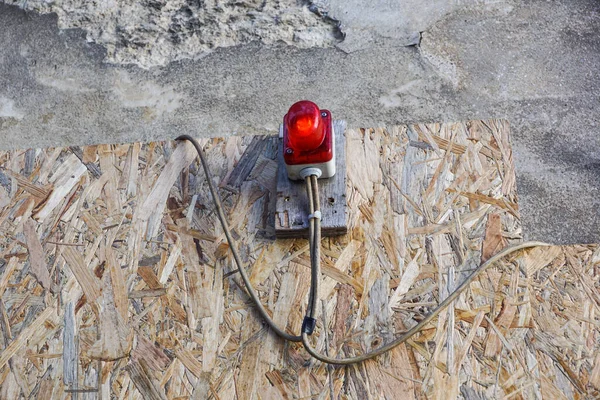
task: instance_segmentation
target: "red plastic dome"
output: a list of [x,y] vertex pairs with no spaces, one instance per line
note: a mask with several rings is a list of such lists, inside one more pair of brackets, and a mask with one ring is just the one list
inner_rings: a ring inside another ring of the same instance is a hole
[[310,101],[304,100],[296,103],[291,106],[286,116],[286,126],[290,145],[294,150],[303,151],[308,151],[316,149],[322,144],[325,137],[325,133],[324,124],[321,115],[321,111],[317,105]]

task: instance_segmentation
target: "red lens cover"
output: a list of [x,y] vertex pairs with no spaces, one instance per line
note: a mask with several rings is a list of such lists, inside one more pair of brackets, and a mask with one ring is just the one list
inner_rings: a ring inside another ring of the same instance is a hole
[[283,147],[284,157],[286,164],[291,165],[314,164],[328,162],[333,158],[333,139],[331,117],[330,111],[324,110],[320,110],[315,103],[308,101],[300,101],[291,106],[284,118]]

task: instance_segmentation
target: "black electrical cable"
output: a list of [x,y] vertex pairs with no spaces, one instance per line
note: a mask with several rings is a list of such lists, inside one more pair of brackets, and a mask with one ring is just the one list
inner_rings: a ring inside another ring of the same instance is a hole
[[325,363],[344,365],[358,363],[382,354],[405,342],[420,331],[454,301],[470,284],[478,275],[499,260],[517,251],[533,247],[550,245],[542,242],[525,242],[502,250],[480,265],[447,297],[420,322],[390,342],[370,352],[354,357],[339,359],[320,354],[310,343],[309,336],[313,333],[316,323],[315,315],[317,307],[320,272],[320,250],[321,232],[320,209],[317,176],[313,175],[306,178],[307,192],[309,208],[309,246],[311,250],[311,286],[307,311],[303,324],[301,336],[289,334],[277,326],[263,306],[243,267],[225,217],[221,201],[212,181],[212,176],[200,145],[195,139],[188,135],[181,135],[176,139],[190,141],[197,151],[208,182],[209,187],[217,213],[234,259],[248,293],[262,317],[279,337],[294,342],[302,342],[308,353],[315,358]]

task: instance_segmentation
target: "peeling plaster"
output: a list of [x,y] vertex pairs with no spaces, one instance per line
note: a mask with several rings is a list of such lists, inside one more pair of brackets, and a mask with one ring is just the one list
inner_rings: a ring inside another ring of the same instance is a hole
[[256,41],[268,44],[281,42],[301,48],[334,46],[338,41],[337,23],[309,7],[308,1],[299,0],[225,0],[146,0],[128,1],[112,0],[108,1],[64,0],[49,1],[45,0],[0,0],[7,4],[13,4],[30,11],[57,14],[60,29],[80,28],[86,31],[88,41],[100,44],[107,49],[106,61],[116,64],[135,64],[144,68],[163,66],[172,61],[184,59],[197,59],[220,47],[229,47]]

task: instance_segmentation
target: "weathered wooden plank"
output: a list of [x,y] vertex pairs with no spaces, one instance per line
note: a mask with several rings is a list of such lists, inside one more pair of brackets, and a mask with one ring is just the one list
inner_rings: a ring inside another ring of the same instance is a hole
[[266,148],[272,143],[269,142],[276,142],[278,138],[271,136],[254,136],[242,155],[240,159],[236,164],[228,178],[226,185],[230,190],[237,190],[248,177],[256,165],[258,158],[264,153]]
[[[346,196],[346,125],[344,121],[334,121],[336,169],[336,173],[332,178],[319,180],[319,189],[322,219],[321,225],[323,237],[344,235],[347,231],[348,215]],[[275,217],[275,230],[277,238],[302,238],[308,236],[308,206],[305,183],[301,181],[292,181],[288,179],[283,160],[282,141],[279,140],[278,157],[279,168],[277,178],[277,197]]]

